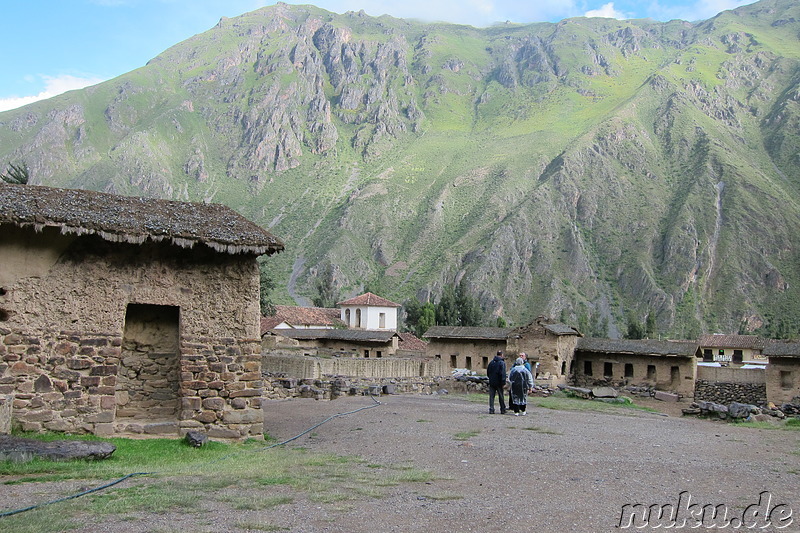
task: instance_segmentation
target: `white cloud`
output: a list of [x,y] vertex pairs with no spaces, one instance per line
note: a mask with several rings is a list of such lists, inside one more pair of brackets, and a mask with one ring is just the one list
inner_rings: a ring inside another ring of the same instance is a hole
[[598,9],[592,10],[587,11],[584,15],[586,17],[597,17],[606,18],[623,19],[628,18],[625,14],[621,12],[616,10],[613,1],[609,3],[605,4]]
[[53,97],[68,91],[79,89],[99,83],[105,80],[98,78],[85,78],[68,75],[63,75],[58,77],[42,76],[45,84],[45,89],[36,95],[18,97],[14,96],[5,98],[0,98],[0,111],[4,111],[17,108],[38,101]]
[[648,8],[649,16],[661,20],[679,19],[683,20],[692,21],[706,20],[715,16],[722,11],[734,9],[743,5],[751,4],[756,0],[696,0],[687,4],[675,5],[667,5],[660,3],[656,0],[649,4]]

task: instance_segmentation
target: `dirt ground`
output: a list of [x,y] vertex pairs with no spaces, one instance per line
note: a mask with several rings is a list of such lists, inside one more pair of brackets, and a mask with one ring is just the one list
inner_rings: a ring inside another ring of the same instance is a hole
[[[141,514],[121,525],[112,521],[90,525],[77,531],[189,531],[392,532],[507,532],[618,532],[624,504],[652,505],[678,504],[681,492],[697,505],[725,505],[730,516],[739,516],[767,490],[771,508],[783,503],[794,512],[793,522],[778,530],[774,524],[758,531],[800,531],[800,432],[748,428],[719,422],[679,416],[684,405],[647,401],[664,413],[652,413],[626,409],[612,412],[568,411],[530,407],[528,416],[489,415],[487,405],[452,396],[391,395],[379,397],[380,405],[333,418],[287,445],[304,447],[310,451],[361,457],[375,465],[408,464],[434,473],[434,479],[420,483],[406,483],[385,489],[384,497],[357,499],[346,506],[297,500],[268,510],[236,510],[217,503],[200,516],[191,513]],[[265,403],[265,432],[280,441],[294,437],[331,416],[374,405],[370,397],[350,397],[329,401],[295,399]],[[0,503],[8,509],[11,491],[25,490],[16,485],[11,489],[0,486]]]

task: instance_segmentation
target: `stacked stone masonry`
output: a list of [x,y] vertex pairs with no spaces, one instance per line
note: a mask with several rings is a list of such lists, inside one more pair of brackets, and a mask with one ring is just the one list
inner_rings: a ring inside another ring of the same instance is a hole
[[[13,395],[14,422],[25,431],[52,431],[85,432],[108,436],[115,433],[176,434],[194,430],[201,430],[216,438],[236,438],[263,432],[261,401],[263,385],[260,369],[260,340],[240,341],[233,339],[183,339],[181,356],[173,355],[180,361],[180,373],[173,400],[178,409],[164,413],[165,399],[156,395],[148,402],[140,402],[135,410],[130,410],[130,398],[137,393],[126,386],[132,381],[119,379],[122,338],[113,335],[60,332],[45,340],[35,336],[25,336],[0,328],[0,395]],[[140,380],[140,387],[148,387],[146,380]]]
[[695,384],[695,390],[694,397],[695,401],[708,401],[720,404],[727,405],[733,402],[762,406],[767,405],[767,396],[766,385],[763,383],[749,383],[711,382],[707,380],[697,380]]

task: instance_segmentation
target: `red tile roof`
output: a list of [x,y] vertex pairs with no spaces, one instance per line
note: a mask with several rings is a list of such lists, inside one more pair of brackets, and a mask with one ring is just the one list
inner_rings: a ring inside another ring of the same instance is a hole
[[390,301],[390,300],[380,297],[372,293],[368,292],[359,296],[337,303],[338,306],[355,306],[360,305],[386,307],[401,307],[401,305]]
[[765,344],[764,340],[757,336],[753,335],[714,334],[701,335],[699,342],[700,347],[721,348],[734,348],[757,349],[763,349]]
[[398,346],[399,349],[404,350],[425,351],[428,343],[416,337],[413,333],[407,332],[399,332],[400,339]]

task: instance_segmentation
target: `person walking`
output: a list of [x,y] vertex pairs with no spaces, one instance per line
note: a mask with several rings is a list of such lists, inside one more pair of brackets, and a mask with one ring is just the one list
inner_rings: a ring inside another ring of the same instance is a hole
[[487,376],[489,380],[489,414],[495,413],[494,404],[496,394],[498,396],[500,407],[500,414],[505,414],[506,410],[506,406],[503,394],[503,390],[506,380],[506,367],[502,350],[498,351],[496,355],[487,367]]
[[524,358],[520,357],[516,359],[513,367],[509,373],[508,380],[510,383],[510,390],[512,401],[511,407],[514,412],[515,416],[526,415],[527,394],[532,391],[533,385],[533,378],[531,373],[525,366]]

